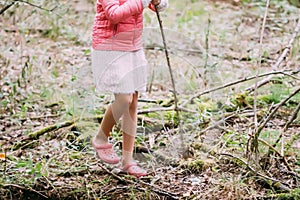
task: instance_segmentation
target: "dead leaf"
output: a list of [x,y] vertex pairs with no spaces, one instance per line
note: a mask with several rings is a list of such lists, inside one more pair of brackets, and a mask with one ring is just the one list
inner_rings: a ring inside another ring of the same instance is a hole
[[0,153],[0,160],[6,160],[6,154],[4,153]]

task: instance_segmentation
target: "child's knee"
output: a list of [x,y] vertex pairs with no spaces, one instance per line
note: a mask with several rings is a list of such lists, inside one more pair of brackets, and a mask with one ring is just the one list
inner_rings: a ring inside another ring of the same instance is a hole
[[138,99],[136,94],[132,95],[132,100],[130,104],[130,109],[135,110],[137,109],[138,103]]
[[131,103],[132,105],[133,99],[133,95],[131,94],[117,94],[119,95],[115,95],[115,102],[121,105],[123,106],[121,107],[130,107]]

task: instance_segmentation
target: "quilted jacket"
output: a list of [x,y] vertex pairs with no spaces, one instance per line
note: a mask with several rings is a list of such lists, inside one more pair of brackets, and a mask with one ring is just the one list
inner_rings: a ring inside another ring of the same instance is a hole
[[[144,6],[142,0],[97,0],[96,9],[96,14],[94,20],[92,35],[92,45],[93,49],[98,50],[130,51],[138,50],[142,48],[142,41],[143,19],[143,14]],[[153,10],[153,5],[148,6]]]

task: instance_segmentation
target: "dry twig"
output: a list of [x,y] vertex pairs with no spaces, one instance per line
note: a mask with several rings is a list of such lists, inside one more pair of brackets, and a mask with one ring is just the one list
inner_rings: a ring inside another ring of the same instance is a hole
[[[263,41],[265,28],[268,14],[270,4],[270,0],[267,0],[266,2],[266,6],[263,21],[260,35],[259,50],[258,66],[255,80],[254,93],[254,102],[253,109],[254,113],[254,117],[255,133],[258,127],[258,122],[257,109],[257,105],[258,87],[258,79],[259,71],[261,67],[262,55]],[[247,146],[247,155],[248,153],[248,149],[249,145],[248,144]],[[254,137],[254,140],[258,138]],[[254,149],[257,150],[257,148]],[[249,144],[249,142],[247,143]],[[257,144],[257,141],[256,142]]]
[[19,0],[15,0],[11,2],[10,3],[0,10],[0,15],[4,14],[5,12],[6,11],[11,7],[17,3],[19,2],[30,5],[31,6],[39,9],[42,10],[49,12],[53,12],[57,7],[58,6],[54,6],[52,9],[48,9],[38,5],[32,3],[28,1]]
[[174,99],[175,109],[177,115],[178,125],[180,125],[180,116],[178,106],[178,102],[177,93],[176,89],[175,82],[171,65],[169,55],[168,49],[167,47],[165,35],[163,27],[161,18],[158,9],[157,11],[157,6],[154,8],[156,9],[156,13],[160,28],[163,42],[166,58],[169,71],[171,79],[173,90]]
[[[203,91],[197,93],[192,96],[180,105],[182,106],[180,107],[184,107],[194,99],[209,93],[213,92],[238,84],[252,80],[256,78],[256,76],[252,76],[250,77],[246,77],[242,79],[237,80],[223,85],[221,86],[210,89]],[[259,78],[271,75],[281,74],[285,74],[290,71],[292,71],[293,70],[289,70],[285,69],[287,70],[282,70],[269,72],[260,74],[258,76]],[[247,90],[248,92],[248,89]]]
[[273,110],[264,121],[262,121],[257,129],[257,130],[253,136],[252,135],[252,141],[250,136],[250,140],[249,138],[248,143],[251,139],[251,144],[250,149],[252,152],[256,151],[258,147],[258,142],[260,134],[263,129],[276,113],[280,107],[284,105],[285,103],[299,92],[300,92],[300,87],[299,87],[285,99],[280,102]]
[[261,132],[266,125],[276,113],[281,106],[282,106],[289,100],[293,97],[299,92],[300,92],[300,87],[298,87],[297,89],[286,98],[279,103],[269,115],[261,124],[258,128],[257,133],[256,131],[257,138]]
[[285,133],[286,130],[287,131],[288,128],[293,122],[297,117],[298,114],[300,110],[300,104],[299,102],[296,108],[293,112],[292,115],[288,121],[285,125],[283,129]]

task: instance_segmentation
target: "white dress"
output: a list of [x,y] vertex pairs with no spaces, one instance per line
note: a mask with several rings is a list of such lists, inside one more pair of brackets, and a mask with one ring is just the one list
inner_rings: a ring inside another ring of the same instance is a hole
[[147,63],[143,49],[135,51],[112,51],[92,50],[92,67],[94,79],[96,84],[96,88],[98,92],[108,92],[116,94],[131,94],[136,92],[145,92],[147,83]]

